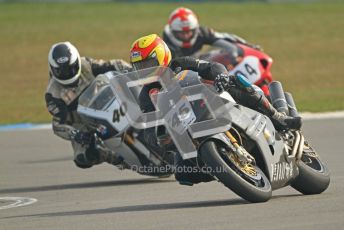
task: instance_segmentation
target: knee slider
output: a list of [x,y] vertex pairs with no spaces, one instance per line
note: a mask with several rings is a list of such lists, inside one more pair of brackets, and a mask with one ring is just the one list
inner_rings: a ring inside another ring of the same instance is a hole
[[75,165],[80,168],[85,169],[92,167],[94,165],[89,161],[88,161],[84,155],[85,154],[79,153],[81,154],[78,154],[74,160]]

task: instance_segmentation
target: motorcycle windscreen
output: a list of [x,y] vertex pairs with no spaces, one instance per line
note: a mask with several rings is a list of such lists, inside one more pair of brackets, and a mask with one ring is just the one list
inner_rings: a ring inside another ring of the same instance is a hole
[[[223,100],[216,92],[213,86],[207,86],[200,81],[197,73],[190,71],[183,71],[176,76],[168,67],[155,67],[124,74],[116,76],[109,80],[114,90],[116,97],[126,109],[126,116],[131,126],[138,129],[144,129],[164,125],[167,131],[181,155],[185,159],[197,156],[197,150],[193,143],[192,139],[209,136],[226,131],[231,127],[231,122],[230,111],[233,107],[233,103],[229,103]],[[142,88],[149,84],[157,84],[161,86],[161,90],[151,95],[151,100],[155,107],[155,111],[145,113],[141,111],[138,99],[131,88]]]
[[82,94],[79,99],[78,112],[81,116],[83,120],[83,122],[87,123],[89,127],[95,128],[101,133],[108,137],[111,135],[120,135],[128,129],[129,125],[127,120],[124,116],[125,108],[120,107],[120,103],[116,99],[113,89],[112,85],[110,85],[109,80],[117,73],[113,72],[109,72],[98,76],[86,90]]
[[105,77],[101,76],[101,77],[96,78],[92,83],[83,93],[80,97],[79,100],[79,104],[85,107],[87,107],[91,109],[100,110],[104,110],[108,104],[109,105],[115,99],[114,94],[109,83],[109,79]]

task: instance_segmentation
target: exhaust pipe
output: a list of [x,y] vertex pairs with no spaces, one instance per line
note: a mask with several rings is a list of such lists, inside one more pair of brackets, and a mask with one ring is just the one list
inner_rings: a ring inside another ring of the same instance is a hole
[[288,104],[289,110],[289,115],[293,117],[299,117],[299,115],[293,98],[291,93],[287,92],[286,91],[285,96],[286,100]]
[[287,102],[285,96],[283,88],[281,83],[277,81],[274,81],[269,84],[269,87],[271,102],[274,107],[278,111],[287,115],[289,115],[289,111]]

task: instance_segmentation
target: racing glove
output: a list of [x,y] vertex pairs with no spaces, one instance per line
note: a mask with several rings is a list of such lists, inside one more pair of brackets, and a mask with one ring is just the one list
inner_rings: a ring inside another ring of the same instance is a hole
[[216,76],[214,82],[214,86],[217,92],[220,93],[224,91],[228,91],[229,89],[233,84],[233,77],[235,76],[231,76],[226,74],[220,74]]

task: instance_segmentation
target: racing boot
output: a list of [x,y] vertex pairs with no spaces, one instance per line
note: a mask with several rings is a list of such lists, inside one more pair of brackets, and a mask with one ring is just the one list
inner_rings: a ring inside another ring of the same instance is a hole
[[95,149],[97,150],[98,156],[98,161],[97,163],[99,164],[103,162],[106,162],[113,165],[121,167],[120,165],[123,163],[123,160],[116,152],[112,151],[106,147],[105,146],[103,141],[99,138],[97,138],[95,142]]
[[229,92],[234,99],[241,104],[252,109],[260,112],[269,117],[272,121],[276,129],[280,131],[283,130],[295,129],[298,130],[301,128],[302,122],[300,117],[291,117],[277,111],[263,94],[260,94],[254,87],[245,77],[241,75],[235,76],[229,76],[220,74],[215,79],[214,86],[218,92],[226,91]]
[[293,129],[296,130],[300,130],[302,123],[301,117],[292,117],[288,116],[285,114],[277,111],[268,100],[265,96],[262,96],[258,102],[257,104],[258,110],[269,117],[272,121],[276,129],[280,131],[285,130]]

